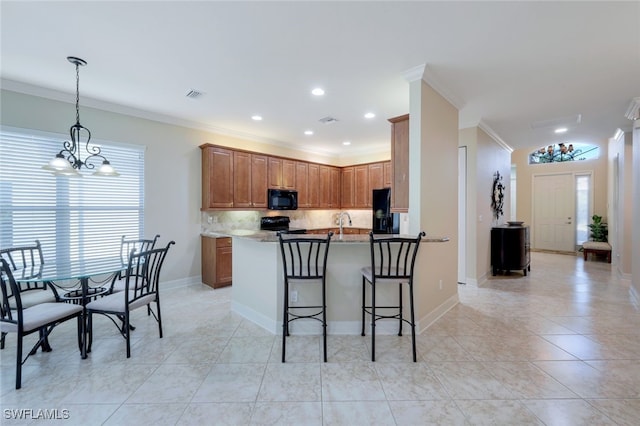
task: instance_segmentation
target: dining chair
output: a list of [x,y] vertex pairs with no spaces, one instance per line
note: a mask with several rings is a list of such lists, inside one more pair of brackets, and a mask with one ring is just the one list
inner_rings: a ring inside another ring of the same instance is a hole
[[[309,319],[318,320],[322,324],[323,344],[323,360],[327,363],[326,272],[330,241],[333,233],[329,232],[325,238],[311,237],[301,237],[297,234],[278,234],[279,240],[284,278],[283,305],[282,360],[284,364],[286,356],[286,340],[289,335],[289,325],[292,321]],[[296,290],[290,294],[289,289],[295,285],[300,291],[305,287],[316,286],[320,291],[320,302],[311,302],[312,295],[305,291],[303,295]],[[301,300],[297,301],[299,295]]]
[[[34,271],[30,275],[37,275],[39,272],[39,268],[44,262],[41,245],[38,239],[32,244],[27,244],[8,248],[0,249],[0,258],[4,259],[13,271],[20,269],[30,268]],[[29,307],[41,303],[55,302],[60,301],[60,297],[54,286],[45,282],[29,283],[16,283],[21,293],[21,300],[23,307]],[[0,338],[0,349],[4,349],[6,333],[2,332]],[[15,298],[9,298],[9,304],[15,308]]]
[[[369,235],[370,245],[371,265],[361,268],[362,278],[362,328],[361,335],[365,337],[365,314],[369,314],[371,321],[371,359],[375,362],[375,329],[377,321],[383,319],[397,319],[399,323],[398,336],[402,336],[403,323],[407,323],[411,327],[413,362],[417,360],[415,333],[415,319],[413,285],[415,260],[421,240],[426,234],[421,231],[416,238],[393,236],[395,237],[375,236],[371,231]],[[398,285],[398,300],[396,305],[377,305],[376,292],[379,286],[388,286],[391,285]],[[409,319],[405,318],[403,302],[403,284],[407,284],[409,300]],[[365,295],[368,282],[370,289],[370,304],[367,306]]]
[[[103,314],[115,324],[126,341],[126,350],[127,358],[130,358],[130,334],[132,330],[130,326],[130,313],[139,308],[146,306],[158,324],[160,339],[163,335],[160,303],[159,282],[161,269],[169,249],[176,242],[170,241],[166,247],[137,252],[132,250],[128,257],[127,266],[123,273],[123,279],[125,287],[124,291],[116,292],[88,303],[85,308],[88,316],[88,352],[90,351],[92,339],[93,319],[93,314]],[[153,302],[156,307],[155,312],[150,308]],[[117,323],[115,318],[121,321],[121,325]]]
[[[124,234],[121,238],[120,251],[120,257],[123,263],[123,268],[127,263],[130,255],[132,251],[137,252],[141,252],[154,249],[157,241],[161,236],[157,233],[153,239],[137,238],[129,238],[128,240]],[[121,271],[114,276],[108,293],[112,293],[122,291],[126,288],[123,279],[123,272]]]
[[[78,324],[78,340],[80,344],[84,330],[83,306],[72,304],[52,302],[41,303],[27,307],[22,305],[22,297],[23,293],[13,277],[12,268],[6,260],[2,257],[0,268],[0,285],[2,293],[2,303],[0,311],[2,316],[0,324],[1,333],[17,333],[16,364],[16,389],[21,389],[22,366],[30,356],[35,353],[38,347],[42,345],[43,349],[49,335],[56,326],[73,318],[77,318]],[[23,337],[35,332],[40,332],[39,339],[23,360]]]

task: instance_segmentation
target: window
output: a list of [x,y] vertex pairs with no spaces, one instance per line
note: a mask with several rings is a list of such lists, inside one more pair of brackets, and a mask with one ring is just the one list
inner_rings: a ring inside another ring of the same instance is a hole
[[37,238],[42,245],[45,262],[62,262],[119,255],[120,240],[122,235],[133,238],[144,236],[144,146],[126,145],[103,141],[95,142],[121,176],[112,178],[93,176],[90,170],[83,171],[81,178],[58,177],[42,169],[61,149],[66,136],[19,129],[1,127],[0,132],[0,247],[10,247],[33,242]]
[[550,144],[546,148],[542,147],[529,154],[529,164],[541,164],[571,161],[582,161],[596,159],[599,157],[599,147],[597,146],[574,142],[574,143],[565,142],[567,143]]
[[588,225],[590,221],[592,209],[591,174],[575,174],[576,192],[576,218],[575,222],[576,226],[576,245],[580,246],[584,242],[589,240],[590,232]]

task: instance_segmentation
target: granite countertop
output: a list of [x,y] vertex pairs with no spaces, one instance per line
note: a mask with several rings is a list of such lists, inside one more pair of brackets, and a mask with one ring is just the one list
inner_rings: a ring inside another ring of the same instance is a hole
[[[235,237],[247,239],[259,242],[278,242],[278,237],[276,233],[271,231],[234,229],[235,230],[228,230],[208,231],[201,233],[202,236],[214,238],[221,237]],[[341,236],[335,233],[331,240],[332,243],[369,243],[369,234],[344,234]],[[422,242],[445,242],[449,241],[449,237],[437,237],[427,236],[422,239]],[[292,235],[322,238],[322,234],[289,234]],[[379,234],[379,237],[392,236],[388,234]]]

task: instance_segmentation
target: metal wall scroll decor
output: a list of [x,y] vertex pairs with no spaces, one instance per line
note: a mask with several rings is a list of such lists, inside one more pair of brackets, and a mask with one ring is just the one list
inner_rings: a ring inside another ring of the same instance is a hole
[[504,188],[502,181],[502,177],[497,170],[493,176],[493,185],[491,197],[491,207],[493,211],[493,215],[497,221],[503,214]]

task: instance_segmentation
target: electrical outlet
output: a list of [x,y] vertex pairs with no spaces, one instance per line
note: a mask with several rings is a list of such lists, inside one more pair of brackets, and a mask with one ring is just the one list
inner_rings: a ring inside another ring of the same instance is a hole
[[442,290],[443,288],[443,281],[441,280],[439,280],[439,289]]
[[207,218],[207,223],[210,224],[212,223],[212,218],[213,217],[209,216]]
[[291,292],[290,290],[290,302],[297,302],[298,300],[298,292],[296,290],[292,290]]
[[213,216],[213,223],[218,223],[218,218],[217,216]]

